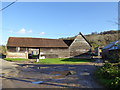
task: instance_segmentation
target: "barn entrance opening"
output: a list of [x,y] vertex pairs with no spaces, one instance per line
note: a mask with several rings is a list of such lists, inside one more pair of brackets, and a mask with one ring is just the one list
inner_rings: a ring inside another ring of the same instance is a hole
[[28,53],[28,58],[31,59],[39,59],[39,48],[29,48]]

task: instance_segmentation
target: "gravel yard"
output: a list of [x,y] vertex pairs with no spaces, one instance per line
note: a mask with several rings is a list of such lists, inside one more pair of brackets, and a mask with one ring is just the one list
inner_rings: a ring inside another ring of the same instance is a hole
[[[4,75],[3,74],[2,83],[3,88],[103,88],[102,86],[97,83],[93,77],[94,72],[96,68],[95,64],[100,65],[102,64],[96,64],[98,63],[89,62],[91,63],[87,63],[76,65],[55,65],[49,64],[49,65],[31,64],[19,64],[16,68],[16,70],[15,72],[10,72],[8,76]],[[12,75],[16,72],[17,72],[17,75]]]

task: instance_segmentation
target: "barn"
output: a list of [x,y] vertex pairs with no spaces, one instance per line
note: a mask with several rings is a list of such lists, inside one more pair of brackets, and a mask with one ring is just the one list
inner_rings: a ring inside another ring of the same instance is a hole
[[6,47],[7,45],[7,52],[6,57],[9,58],[25,58],[29,59],[28,58],[30,54],[30,53],[36,55],[38,55],[39,58],[90,58],[91,45],[90,44],[87,40],[82,34],[83,33],[79,33],[74,40],[70,40],[54,39],[38,38],[19,37],[9,37],[8,41]]
[[115,40],[117,41],[114,41],[109,44],[102,49],[102,57],[103,59],[107,59],[111,58],[111,56],[115,54],[119,54],[120,57],[120,41],[119,40]]

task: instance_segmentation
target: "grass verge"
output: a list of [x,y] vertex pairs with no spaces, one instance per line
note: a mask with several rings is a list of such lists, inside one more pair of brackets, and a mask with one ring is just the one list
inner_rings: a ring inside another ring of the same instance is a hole
[[[78,64],[83,63],[92,62],[94,60],[90,59],[86,59],[74,58],[47,58],[45,59],[40,59],[38,63],[43,64]],[[33,62],[36,63],[38,62]]]
[[19,58],[4,58],[4,60],[11,61],[22,61],[27,60],[29,59]]

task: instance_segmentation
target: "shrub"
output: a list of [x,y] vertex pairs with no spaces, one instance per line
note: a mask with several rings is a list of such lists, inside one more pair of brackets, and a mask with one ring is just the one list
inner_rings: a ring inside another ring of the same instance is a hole
[[113,88],[119,88],[120,86],[120,77],[115,77],[115,79],[113,79],[110,86]]
[[116,63],[120,62],[120,55],[117,53],[115,53],[111,55],[110,56],[108,59],[108,61],[112,63]]
[[112,87],[119,88],[120,86],[120,69],[119,65],[120,67],[120,63],[114,64],[108,63],[110,62],[105,62],[105,64],[102,68],[101,66],[96,73],[96,74],[99,79],[106,80],[109,82],[107,83],[108,82],[104,82],[102,83],[108,86],[106,87],[114,88]]

